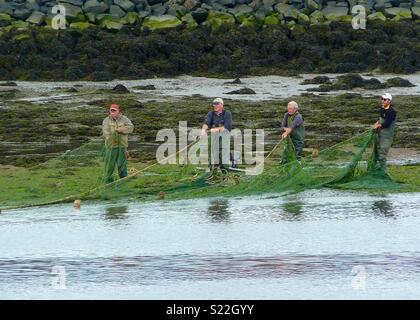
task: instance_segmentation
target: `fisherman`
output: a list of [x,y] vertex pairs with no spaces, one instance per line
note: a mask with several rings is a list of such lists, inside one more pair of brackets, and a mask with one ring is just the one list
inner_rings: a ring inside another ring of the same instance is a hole
[[373,169],[385,172],[386,166],[386,158],[393,141],[393,137],[395,129],[396,116],[396,112],[393,106],[392,99],[392,95],[386,92],[381,98],[381,107],[379,120],[371,127],[376,131],[373,158]]
[[205,117],[201,132],[201,135],[206,135],[209,131],[211,135],[210,141],[211,145],[210,167],[212,170],[217,169],[224,171],[229,167],[230,159],[230,132],[232,129],[232,116],[230,111],[224,109],[224,103],[221,98],[217,98],[212,101],[213,111],[208,112],[207,116]]
[[303,116],[299,112],[299,108],[298,104],[294,101],[290,101],[287,106],[287,111],[284,115],[281,125],[282,138],[285,139],[290,135],[291,140],[294,147],[296,157],[297,161],[301,159],[302,151],[304,143],[304,137],[305,133],[304,122]]
[[113,181],[113,175],[116,164],[117,166],[119,177],[122,178],[127,176],[127,160],[128,134],[133,132],[134,127],[130,119],[121,114],[120,106],[116,104],[111,104],[109,111],[109,116],[104,119],[102,124],[103,134],[105,141],[105,164],[104,183],[109,183]]

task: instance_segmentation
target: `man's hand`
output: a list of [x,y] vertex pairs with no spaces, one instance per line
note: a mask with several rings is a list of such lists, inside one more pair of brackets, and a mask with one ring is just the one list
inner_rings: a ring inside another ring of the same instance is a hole
[[286,139],[291,132],[293,130],[290,128],[284,128],[284,133],[282,134],[282,138],[285,139]]
[[378,122],[376,122],[373,126],[372,124],[372,128],[375,130],[379,128],[381,128],[381,124]]
[[206,136],[207,134],[207,130],[206,129],[202,129],[201,132],[201,136]]

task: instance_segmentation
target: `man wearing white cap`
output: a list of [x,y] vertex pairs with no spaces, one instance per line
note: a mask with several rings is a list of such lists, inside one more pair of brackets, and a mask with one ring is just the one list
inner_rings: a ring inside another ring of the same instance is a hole
[[392,102],[392,95],[386,92],[381,98],[381,102],[382,106],[380,112],[380,118],[372,127],[376,132],[373,160],[373,169],[385,171],[386,165],[386,160],[388,153],[393,141],[393,137],[395,129],[396,112],[393,107]]
[[204,120],[201,134],[206,135],[208,131],[211,135],[211,162],[212,167],[219,167],[222,169],[228,167],[230,162],[230,132],[232,129],[232,116],[230,111],[224,109],[224,104],[223,99],[217,98],[212,101],[213,111],[208,112],[208,113]]

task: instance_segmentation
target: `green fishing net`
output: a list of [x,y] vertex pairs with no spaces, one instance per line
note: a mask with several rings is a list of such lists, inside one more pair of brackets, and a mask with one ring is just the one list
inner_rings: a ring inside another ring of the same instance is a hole
[[63,202],[70,202],[76,199],[103,200],[133,199],[144,200],[169,199],[185,199],[214,196],[231,196],[291,192],[298,192],[309,189],[322,187],[359,190],[400,190],[403,185],[394,181],[384,172],[378,172],[372,168],[372,153],[375,133],[371,130],[323,150],[304,157],[299,161],[295,159],[293,146],[289,138],[281,141],[273,150],[267,150],[262,173],[257,175],[247,174],[254,166],[242,166],[235,171],[209,171],[207,165],[192,165],[141,163],[128,160],[128,176],[105,186],[102,182],[103,172],[104,144],[101,139],[93,140],[77,149],[69,151],[58,157],[31,168],[16,168],[0,171],[0,209],[44,205]]

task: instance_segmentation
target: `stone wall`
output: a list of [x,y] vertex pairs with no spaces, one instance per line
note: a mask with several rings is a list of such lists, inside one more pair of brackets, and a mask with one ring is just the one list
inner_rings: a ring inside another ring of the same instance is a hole
[[143,28],[156,29],[181,27],[194,28],[199,24],[203,24],[217,27],[223,24],[238,24],[244,26],[258,24],[310,24],[327,23],[334,20],[351,21],[351,8],[358,4],[363,5],[366,9],[368,20],[399,20],[403,19],[420,20],[420,0],[339,0],[335,1],[317,0],[103,0],[63,0],[59,1],[39,0],[0,0],[0,32],[4,33],[15,27],[21,28],[33,25],[50,25],[53,17],[52,7],[59,3],[66,8],[66,24],[72,28],[84,29],[94,25],[98,25],[106,29],[118,30],[127,25],[139,25]]

